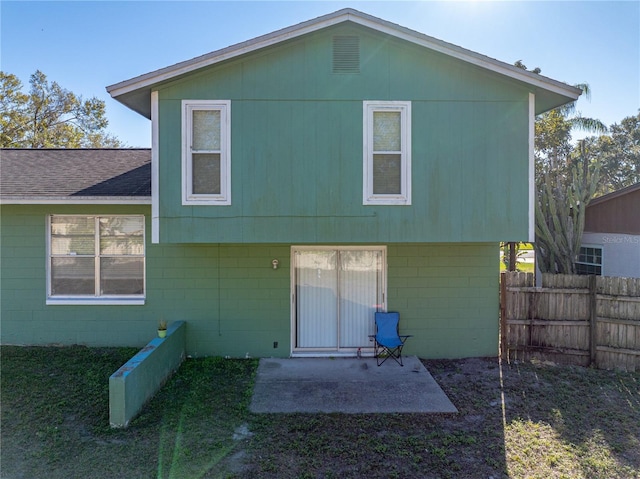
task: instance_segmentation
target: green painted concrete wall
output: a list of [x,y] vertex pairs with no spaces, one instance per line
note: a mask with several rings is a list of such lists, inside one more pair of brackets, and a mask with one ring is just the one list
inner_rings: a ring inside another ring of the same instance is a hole
[[109,418],[111,427],[119,428],[128,426],[130,421],[140,412],[144,405],[160,388],[179,367],[186,357],[186,323],[182,321],[177,321],[168,326],[166,338],[155,337],[131,359],[109,377]]
[[[160,242],[178,243],[367,242],[493,242],[528,239],[528,90],[521,84],[401,40],[343,24],[215,66],[159,87]],[[182,99],[231,99],[232,137],[232,206],[181,206],[181,103]],[[412,100],[412,206],[362,206],[363,100]],[[331,68],[332,38],[334,34],[357,34],[361,39],[361,69],[359,74],[333,74]]]
[[[150,244],[150,206],[38,206],[3,205],[0,211],[0,338],[3,344],[83,344],[91,346],[143,346],[155,336],[158,319],[187,321],[186,353],[196,356],[210,355],[287,357],[290,353],[290,244]],[[498,246],[492,243],[476,244],[388,244],[388,309],[401,312],[402,330],[415,336],[407,346],[406,353],[429,357],[459,357],[496,355],[498,335]],[[145,214],[147,231],[146,260],[146,300],[143,306],[76,306],[46,305],[46,214]],[[280,269],[272,270],[271,259],[279,259]]]

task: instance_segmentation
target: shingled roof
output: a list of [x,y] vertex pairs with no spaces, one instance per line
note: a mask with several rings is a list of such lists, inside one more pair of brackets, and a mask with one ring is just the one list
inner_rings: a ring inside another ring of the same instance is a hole
[[151,191],[151,149],[0,149],[0,200],[4,203],[102,203],[150,203]]

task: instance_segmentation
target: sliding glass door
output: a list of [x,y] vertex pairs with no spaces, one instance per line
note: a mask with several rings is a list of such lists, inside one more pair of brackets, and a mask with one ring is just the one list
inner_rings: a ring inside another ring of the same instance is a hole
[[356,352],[358,348],[367,348],[371,346],[368,336],[374,332],[374,311],[383,309],[385,282],[385,249],[381,247],[294,247],[292,252],[293,262],[293,307],[294,351],[343,352]]

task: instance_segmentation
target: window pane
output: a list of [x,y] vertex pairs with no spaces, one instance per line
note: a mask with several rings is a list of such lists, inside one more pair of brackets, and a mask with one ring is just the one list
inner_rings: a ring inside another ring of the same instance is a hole
[[53,216],[51,219],[51,250],[52,254],[64,254],[93,255],[95,252],[94,248],[95,236],[94,230],[95,226],[95,217],[65,216]]
[[220,154],[193,154],[192,175],[192,189],[193,194],[221,194],[220,181]]
[[101,258],[100,262],[101,272],[100,284],[101,294],[108,295],[126,295],[143,294],[144,262],[142,258]]
[[589,263],[601,265],[602,263],[602,248],[582,247],[579,249],[578,262],[585,263]]
[[72,257],[52,258],[51,269],[51,295],[95,295],[95,263],[94,258]]
[[380,300],[378,296],[379,288],[381,261],[382,252],[378,250],[347,250],[340,252],[340,264],[339,273],[340,295],[339,301],[340,315],[340,346],[345,347],[357,347],[368,343],[368,334],[375,334],[375,328],[372,319],[379,306]]
[[101,254],[116,255],[121,255],[144,254],[144,224],[143,217],[120,217],[100,218],[100,250]]
[[76,216],[56,216],[51,216],[51,222],[52,234],[58,235],[83,234],[93,234],[94,230],[94,217]]
[[297,318],[305,318],[298,322],[296,347],[318,347],[337,348],[337,332],[338,322],[337,311],[335,306],[338,295],[337,260],[337,251],[302,251],[296,252],[296,268]]
[[398,111],[375,111],[373,118],[373,129],[374,151],[401,151],[401,113]]
[[576,263],[576,273],[583,275],[601,275],[602,267],[598,265],[587,264],[581,263]]
[[109,236],[107,237],[101,237],[100,242],[101,254],[106,255],[142,255],[144,252],[144,242],[142,236]]
[[397,154],[373,154],[373,194],[401,194],[401,155]]
[[196,151],[201,150],[220,150],[220,138],[221,112],[218,110],[193,110],[193,130],[192,149]]

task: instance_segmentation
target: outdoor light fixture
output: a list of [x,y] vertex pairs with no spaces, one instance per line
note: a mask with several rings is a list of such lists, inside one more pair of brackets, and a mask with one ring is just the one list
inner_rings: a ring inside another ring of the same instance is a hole
[[279,261],[277,259],[273,259],[272,262],[272,266],[274,270],[278,269]]

